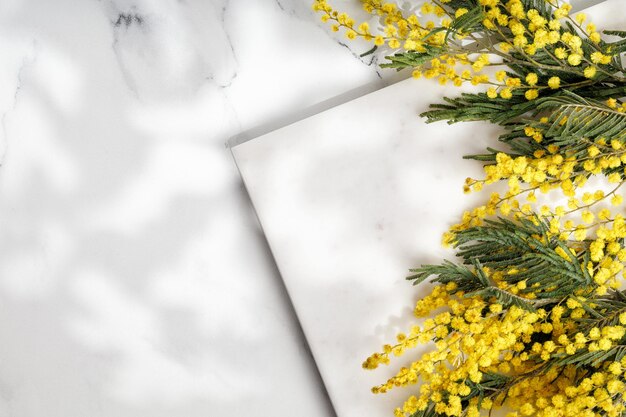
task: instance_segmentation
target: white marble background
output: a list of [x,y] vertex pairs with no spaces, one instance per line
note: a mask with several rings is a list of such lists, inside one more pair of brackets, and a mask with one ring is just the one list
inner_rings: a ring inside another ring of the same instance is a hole
[[178,417],[247,415],[267,416],[332,416],[328,403],[234,165],[224,143],[231,136],[381,78],[372,58],[362,59],[316,20],[307,0],[1,0],[0,5],[0,357],[0,417],[38,417]]

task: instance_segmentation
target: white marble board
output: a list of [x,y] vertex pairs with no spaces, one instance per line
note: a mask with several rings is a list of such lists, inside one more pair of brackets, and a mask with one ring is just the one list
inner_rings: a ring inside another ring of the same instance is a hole
[[[489,145],[496,145],[497,128],[481,123],[450,125],[443,123],[427,124],[417,115],[445,95],[459,94],[458,90],[442,87],[429,80],[406,80],[233,147],[233,153],[337,413],[339,417],[387,416],[409,393],[401,390],[385,396],[373,396],[369,390],[372,385],[383,381],[408,359],[396,360],[391,368],[368,372],[361,370],[361,361],[410,325],[413,303],[425,287],[415,289],[404,279],[410,267],[454,256],[440,246],[441,234],[458,219],[464,209],[474,206],[484,195],[464,195],[461,190],[465,177],[481,175],[481,164],[462,159],[463,155],[482,152]],[[626,20],[619,12],[624,4],[618,0],[611,0],[587,10],[599,27],[623,27]]]

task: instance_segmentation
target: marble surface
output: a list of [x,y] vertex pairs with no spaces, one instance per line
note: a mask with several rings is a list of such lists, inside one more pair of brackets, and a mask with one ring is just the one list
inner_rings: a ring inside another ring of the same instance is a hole
[[0,417],[213,417],[251,414],[263,416],[332,416],[327,399],[228,149],[224,145],[230,136],[379,79],[379,72],[370,59],[361,59],[312,15],[308,0],[260,0],[252,2],[219,0],[1,0],[0,13],[0,251]]
[[161,417],[234,416],[252,412],[262,416],[333,416],[331,409],[232,159],[224,144],[229,137],[260,125],[281,123],[288,115],[361,86],[396,76],[376,69],[376,57],[357,58],[364,46],[350,44],[321,25],[310,11],[310,0],[53,0],[1,0],[0,11],[0,301],[0,417]]
[[404,280],[408,268],[424,262],[434,262],[446,255],[439,243],[445,227],[455,221],[462,209],[476,202],[475,198],[464,196],[460,189],[466,175],[480,176],[480,166],[474,162],[461,160],[463,154],[482,152],[494,134],[494,129],[481,124],[465,125],[425,124],[416,115],[445,92],[436,84],[407,80],[232,148],[233,152],[319,368],[339,417],[387,416],[405,394],[399,391],[391,395],[374,397],[368,389],[389,376],[391,369],[365,373],[360,367],[362,360],[401,331],[405,331],[411,321],[411,307],[419,294]]
[[[441,234],[458,219],[462,211],[483,201],[484,195],[464,195],[461,189],[466,176],[481,177],[481,163],[461,159],[463,155],[483,152],[488,145],[496,146],[497,128],[481,123],[450,125],[443,123],[427,124],[416,116],[445,95],[459,94],[454,88],[443,88],[429,80],[406,80],[235,146],[233,152],[246,185],[336,411],[339,417],[386,416],[409,395],[406,390],[398,390],[384,396],[374,396],[369,391],[370,386],[383,382],[397,369],[417,356],[418,352],[394,361],[391,367],[368,372],[360,368],[361,361],[411,325],[414,301],[427,290],[427,285],[414,289],[404,280],[408,268],[453,257],[451,252],[440,247]],[[601,29],[626,26],[622,0],[609,0],[587,11]]]

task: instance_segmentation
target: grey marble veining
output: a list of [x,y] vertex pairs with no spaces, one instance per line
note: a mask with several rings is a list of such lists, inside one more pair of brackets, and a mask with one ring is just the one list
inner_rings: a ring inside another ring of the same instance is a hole
[[[404,280],[409,268],[453,258],[453,253],[440,247],[441,235],[467,210],[485,202],[486,194],[463,195],[462,186],[466,177],[479,178],[483,176],[481,163],[461,159],[463,155],[483,153],[487,146],[497,147],[498,128],[485,123],[427,124],[417,116],[443,97],[460,94],[458,89],[441,87],[435,81],[408,79],[248,140],[237,140],[233,153],[336,411],[339,417],[387,416],[410,395],[411,390],[399,389],[385,395],[374,396],[369,391],[373,385],[383,383],[399,369],[424,352],[423,347],[392,361],[392,365],[369,373],[360,368],[362,361],[385,343],[391,343],[398,332],[406,332],[414,322],[412,308],[417,298],[425,294],[428,284],[414,288]],[[624,27],[626,20],[620,12],[624,4],[619,0],[610,0],[587,11],[600,28]]]
[[0,2],[0,160],[0,340],[0,415],[25,417],[226,416],[249,414],[321,416],[332,415],[314,367],[230,155],[223,143],[232,135],[378,79],[376,69],[358,60],[310,12],[309,1],[275,1],[129,0],[8,0]]
[[237,133],[263,125],[353,89],[393,75],[376,69],[376,56],[357,58],[366,46],[345,41],[341,34],[333,34],[310,10],[310,0],[262,0],[252,2],[229,0],[2,0],[0,4],[0,242],[0,417],[179,417],[244,415],[301,416],[332,415],[275,267],[224,141]]

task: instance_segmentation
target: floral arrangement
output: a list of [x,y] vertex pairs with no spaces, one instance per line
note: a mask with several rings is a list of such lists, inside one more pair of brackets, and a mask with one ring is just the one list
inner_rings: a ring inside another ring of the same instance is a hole
[[389,52],[384,68],[411,69],[414,77],[436,78],[440,84],[469,85],[470,91],[431,106],[422,116],[429,122],[485,121],[501,126],[498,149],[488,148],[485,154],[468,156],[484,164],[484,178],[466,180],[466,193],[496,187],[483,205],[467,212],[443,237],[443,244],[453,248],[458,261],[418,267],[408,279],[417,284],[429,279],[434,285],[430,294],[416,302],[415,316],[424,319],[364,361],[364,368],[375,369],[423,343],[431,348],[384,383],[373,388],[373,393],[384,393],[396,387],[415,386],[414,392],[394,415],[419,417],[491,415],[493,409],[502,408],[508,417],[527,416],[626,416],[626,292],[620,288],[626,255],[626,223],[620,190],[626,179],[626,76],[620,55],[626,51],[626,31],[598,31],[584,14],[570,15],[571,5],[559,0],[431,0],[411,8],[377,0],[362,0],[363,9],[372,17],[360,24],[322,0],[316,0],[313,7],[335,31],[344,31],[347,39],[361,38]]

